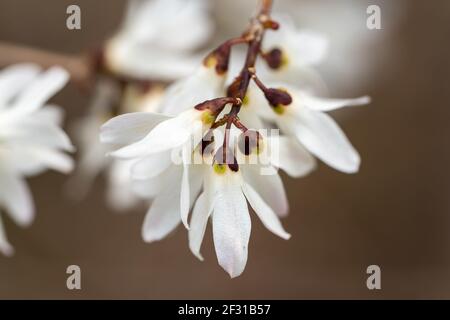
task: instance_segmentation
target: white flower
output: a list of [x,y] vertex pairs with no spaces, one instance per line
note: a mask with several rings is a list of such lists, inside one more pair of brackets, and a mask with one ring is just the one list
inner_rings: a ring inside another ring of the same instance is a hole
[[113,208],[120,211],[130,209],[139,203],[140,199],[127,192],[131,190],[131,180],[129,176],[129,169],[133,163],[121,160],[117,160],[105,157],[105,154],[122,145],[109,145],[100,143],[99,139],[91,138],[98,135],[99,127],[111,116],[110,105],[122,105],[123,112],[146,111],[156,111],[162,97],[163,91],[158,85],[144,91],[140,86],[131,84],[126,86],[121,100],[113,82],[103,78],[97,85],[90,109],[87,115],[74,124],[72,129],[75,140],[79,147],[80,157],[76,170],[66,186],[66,193],[77,201],[84,198],[90,190],[95,180],[103,171],[107,175],[107,203]]
[[[355,173],[359,170],[360,162],[360,157],[358,153],[349,141],[343,132],[332,118],[323,112],[330,111],[348,106],[355,106],[369,104],[371,99],[367,96],[353,99],[338,99],[320,98],[313,96],[306,92],[287,86],[281,89],[287,91],[292,98],[292,102],[287,105],[280,104],[272,107],[273,112],[267,113],[267,101],[266,104],[266,110],[259,113],[270,121],[274,121],[284,134],[294,137],[299,142],[310,152],[327,164],[337,170],[347,173]],[[253,96],[255,104],[265,98],[263,97],[258,99]]]
[[[189,245],[192,251],[199,259],[204,260],[200,254],[200,249],[209,217],[211,216],[212,220],[214,244],[219,263],[232,278],[239,276],[244,270],[247,260],[247,256],[251,227],[251,221],[247,201],[253,209],[267,229],[282,238],[287,240],[291,237],[283,228],[277,216],[273,210],[267,203],[264,196],[271,192],[276,191],[268,198],[285,204],[284,188],[279,189],[280,184],[274,184],[268,179],[260,179],[259,173],[249,172],[244,176],[241,171],[245,171],[245,166],[240,166],[237,170],[225,165],[208,166],[209,170],[205,175],[204,190],[197,200],[194,207],[191,220],[189,234]],[[255,186],[265,190],[264,195],[257,192]],[[249,181],[244,178],[250,176],[255,179]],[[263,182],[263,185],[255,185],[259,182]],[[281,198],[275,199],[281,193]]]
[[105,61],[108,68],[114,72],[139,78],[165,80],[173,80],[190,74],[201,60],[200,56],[193,54],[193,51],[206,42],[210,36],[213,29],[212,22],[208,12],[208,2],[204,0],[134,0],[130,2],[127,16],[120,31],[108,42],[105,53]]
[[[212,215],[216,250],[220,265],[233,277],[240,275],[246,265],[248,240],[250,235],[250,218],[247,205],[248,201],[266,227],[279,236],[285,239],[291,237],[283,229],[277,215],[282,216],[287,215],[288,207],[286,195],[280,176],[276,173],[268,176],[261,175],[259,166],[239,165],[235,172],[226,165],[211,165],[210,160],[199,164],[192,164],[191,154],[199,151],[200,140],[208,128],[209,111],[200,111],[192,108],[176,117],[161,121],[165,116],[154,114],[129,114],[117,117],[106,123],[102,128],[101,139],[108,142],[134,136],[133,140],[143,137],[143,128],[152,128],[144,138],[112,153],[116,157],[130,159],[134,159],[135,163],[131,169],[131,175],[134,181],[134,191],[141,196],[154,199],[143,224],[142,234],[145,241],[150,242],[161,240],[176,228],[182,221],[188,229],[188,213],[195,202],[189,230],[190,247],[194,254],[201,259],[200,247],[208,218]],[[173,164],[173,150],[181,151],[183,161],[179,164]],[[147,126],[135,124],[144,122],[144,116],[147,120]],[[292,163],[293,168],[299,167]]]
[[[42,73],[38,66],[25,64],[8,67],[0,73],[0,207],[8,213],[15,222],[21,226],[28,226],[34,218],[34,207],[32,197],[24,178],[42,173],[48,169],[53,169],[67,174],[73,168],[73,161],[63,152],[73,151],[73,147],[65,133],[60,128],[61,114],[58,108],[44,104],[68,82],[68,72],[58,67],[54,67]],[[13,254],[13,250],[6,237],[0,220],[0,251],[7,255]]]

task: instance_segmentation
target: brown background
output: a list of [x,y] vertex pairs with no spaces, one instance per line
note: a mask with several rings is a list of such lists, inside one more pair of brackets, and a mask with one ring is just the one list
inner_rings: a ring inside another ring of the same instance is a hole
[[[419,298],[450,298],[450,126],[450,82],[450,2],[446,0],[420,1],[397,0],[403,18],[380,31],[390,36],[369,50],[369,61],[377,61],[376,70],[367,75],[357,91],[338,91],[341,96],[369,93],[375,101],[368,107],[335,112],[336,117],[363,157],[361,173],[351,176],[338,173],[323,165],[309,177],[299,180],[285,179],[292,212],[283,224],[294,237],[288,242],[279,239],[266,230],[256,218],[253,223],[248,264],[244,275],[231,281],[217,264],[209,230],[205,240],[203,250],[206,261],[201,264],[188,250],[185,231],[180,229],[174,235],[159,243],[148,245],[140,239],[140,230],[145,207],[126,214],[115,214],[104,204],[103,181],[98,181],[94,192],[83,202],[78,204],[69,201],[60,193],[67,177],[53,172],[30,180],[38,212],[35,222],[29,229],[21,229],[5,217],[7,233],[16,250],[14,258],[0,257],[0,298],[161,298]],[[0,39],[70,53],[95,45],[114,31],[121,17],[124,1],[0,0]],[[54,99],[67,110],[69,122],[82,115],[89,99],[70,86]],[[68,31],[65,27],[65,8],[74,2],[82,7],[82,31]],[[82,267],[82,291],[73,292],[66,289],[66,267],[72,263]],[[373,263],[382,267],[382,291],[367,291],[365,269]],[[385,1],[375,1],[384,11],[389,10]],[[365,12],[361,11],[361,28],[365,29]],[[326,12],[328,1],[319,1]],[[356,0],[343,1],[350,7]],[[366,31],[369,38],[375,31]],[[389,56],[380,61],[379,56]]]

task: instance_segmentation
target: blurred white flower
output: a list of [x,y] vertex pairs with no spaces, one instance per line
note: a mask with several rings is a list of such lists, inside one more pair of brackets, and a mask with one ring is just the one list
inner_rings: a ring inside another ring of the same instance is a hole
[[[61,89],[67,83],[69,76],[66,71],[58,67],[53,67],[44,72],[36,65],[22,64],[9,67],[1,71],[0,76],[0,206],[19,226],[28,226],[33,220],[35,211],[31,194],[24,179],[26,177],[37,175],[49,169],[67,173],[73,169],[73,160],[64,152],[72,152],[74,149],[68,137],[60,127],[62,116],[60,109],[50,105],[45,105],[47,101]],[[14,250],[7,240],[0,220],[0,252],[10,256]]]
[[[128,209],[138,203],[138,198],[123,192],[118,196],[120,189],[130,190],[130,181],[126,179],[126,170],[131,166],[124,161],[116,161],[103,155],[120,146],[102,144],[91,136],[98,136],[98,128],[110,117],[124,113],[149,111],[171,113],[165,110],[158,110],[165,88],[160,83],[176,80],[194,72],[202,57],[194,52],[208,41],[213,31],[213,22],[210,16],[208,0],[131,0],[128,4],[127,12],[121,29],[106,44],[103,54],[103,62],[107,74],[97,82],[89,113],[73,127],[74,136],[80,147],[81,159],[76,172],[68,185],[68,193],[78,198],[84,197],[90,189],[95,178],[103,171],[107,170],[108,187],[107,198],[109,203],[113,208],[121,210]],[[204,82],[207,72],[200,71],[196,73],[202,79],[195,84]],[[75,189],[84,191],[75,193],[70,191]],[[187,84],[186,90],[195,86]],[[179,85],[175,90],[184,90]],[[215,96],[216,90],[208,95]],[[111,72],[114,77],[107,77]],[[172,104],[179,103],[179,99]]]
[[121,29],[106,45],[104,55],[106,67],[115,73],[135,78],[164,80],[168,81],[189,75],[196,67],[201,60],[201,56],[195,54],[195,50],[204,45],[211,35],[214,29],[212,20],[209,15],[208,0],[131,0],[125,20]]
[[86,197],[97,177],[102,173],[106,173],[107,181],[107,192],[106,196],[107,202],[112,208],[121,211],[130,209],[139,203],[140,199],[129,192],[130,188],[129,168],[131,164],[126,161],[116,160],[104,155],[120,145],[108,145],[100,143],[98,136],[100,126],[113,116],[111,106],[115,106],[123,112],[145,111],[150,112],[157,111],[164,89],[157,85],[147,88],[143,88],[137,84],[129,84],[123,91],[122,98],[118,93],[118,89],[115,83],[109,79],[103,79],[97,83],[96,92],[91,103],[91,109],[88,114],[74,124],[72,130],[75,142],[79,145],[80,157],[73,175],[66,185],[66,193],[75,200],[80,200]]
[[213,66],[209,66],[209,67],[202,65],[191,75],[174,83],[167,88],[160,106],[160,111],[165,114],[175,115],[188,109],[191,108],[201,102],[225,95],[225,88],[226,74],[217,74]]
[[329,44],[328,40],[323,34],[309,30],[301,30],[296,27],[294,22],[290,16],[280,15],[274,15],[274,19],[283,22],[278,31],[267,33],[264,43],[264,50],[268,56],[267,59],[268,64],[277,63],[282,64],[277,68],[266,68],[267,64],[260,63],[258,66],[260,68],[259,75],[260,78],[270,82],[279,81],[297,86],[301,86],[305,89],[314,90],[323,92],[326,91],[326,86],[321,77],[313,67],[317,66],[325,60],[328,56]]

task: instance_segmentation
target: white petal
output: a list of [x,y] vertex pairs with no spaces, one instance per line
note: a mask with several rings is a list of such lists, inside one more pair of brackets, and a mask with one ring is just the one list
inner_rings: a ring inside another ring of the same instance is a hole
[[159,241],[164,238],[176,228],[181,222],[179,210],[179,204],[178,200],[179,194],[159,194],[152,203],[150,208],[145,218],[142,231],[144,241],[149,242]]
[[277,155],[275,152],[271,153],[271,162],[274,166],[283,170],[292,177],[298,178],[306,175],[316,168],[316,160],[301,144],[291,137],[283,136],[279,136],[277,137],[269,137],[269,143],[272,147],[276,145]]
[[30,225],[34,217],[34,206],[31,194],[25,181],[9,169],[3,166],[0,170],[0,204],[17,224],[21,226],[26,226]]
[[167,169],[157,176],[153,178],[145,180],[132,180],[132,189],[135,194],[140,197],[144,199],[153,199],[166,188],[168,184],[172,183],[172,181],[180,181],[182,172],[180,168],[174,165],[170,165]]
[[360,157],[358,153],[349,141],[343,132],[331,117],[326,114],[305,108],[303,108],[299,113],[295,130],[296,135],[299,140],[308,150],[327,164],[337,170],[347,173],[355,173],[359,170],[360,162]]
[[191,136],[192,128],[198,124],[191,122],[195,119],[191,119],[186,116],[188,111],[183,114],[181,114],[177,117],[164,121],[159,124],[145,137],[141,140],[111,153],[113,156],[126,159],[145,156],[150,154],[162,152],[179,147],[189,140]]
[[129,41],[135,43],[148,43],[155,47],[162,47],[176,51],[192,50],[196,48],[207,40],[213,29],[212,22],[208,12],[208,1],[200,0],[156,0],[152,1],[134,1],[130,3],[126,20],[124,31],[128,37]]
[[101,143],[124,145],[136,142],[144,138],[155,126],[164,121],[171,118],[161,114],[151,113],[145,113],[131,113],[118,116],[110,120],[102,126],[100,136]]
[[2,108],[34,79],[40,71],[39,66],[32,64],[16,64],[18,65],[13,65],[2,70],[0,74],[0,108]]
[[318,33],[311,31],[302,31],[300,32],[293,32],[289,37],[289,46],[290,52],[288,52],[289,58],[293,59],[295,64],[306,65],[314,65],[318,64],[323,61],[327,54],[328,50],[328,40],[322,35]]
[[224,95],[224,84],[227,77],[217,75],[214,68],[207,68],[203,65],[189,77],[176,82],[169,86],[165,93],[163,101],[161,103],[161,109],[165,114],[176,115],[195,106],[204,101],[213,99]]
[[188,76],[194,72],[196,67],[201,63],[202,57],[195,55],[191,55],[173,52],[168,52],[165,50],[151,48],[147,45],[139,45],[127,43],[127,40],[119,39],[114,39],[108,44],[106,52],[106,62],[109,69],[113,72],[132,76],[139,79],[156,79],[169,82]]
[[109,205],[114,209],[118,211],[124,211],[130,209],[137,204],[140,199],[134,194],[131,185],[130,170],[134,162],[135,161],[124,161],[116,160],[112,162],[109,172],[108,179],[109,183],[107,193],[107,200]]
[[203,258],[200,252],[201,245],[203,240],[208,220],[213,208],[213,204],[210,198],[209,192],[205,191],[200,195],[195,204],[192,215],[190,223],[189,236],[189,246],[193,254],[199,259],[203,262]]
[[307,94],[302,94],[302,100],[303,104],[309,108],[319,111],[330,111],[344,107],[358,106],[363,105],[369,104],[371,100],[370,97],[366,96],[361,97],[352,99],[336,99],[320,98],[312,96]]
[[181,223],[179,202],[180,194],[180,186],[179,179],[181,176],[180,168],[175,168],[174,172],[178,173],[178,179],[172,179],[160,194],[155,199],[151,205],[151,207],[146,215],[142,231],[144,241],[149,242],[158,241],[162,239],[175,229]]
[[75,149],[66,133],[60,128],[53,124],[39,121],[43,119],[26,118],[10,125],[13,126],[3,135],[7,136],[10,142],[27,145],[28,144],[50,148],[59,149],[71,152],[75,150]]
[[310,92],[316,94],[327,94],[329,90],[326,83],[318,71],[307,65],[292,65],[276,70],[269,69],[267,66],[263,65],[259,70],[260,70],[261,77],[267,85],[273,86],[278,83],[278,87],[284,88],[287,85],[293,86],[299,88],[306,92]]
[[215,248],[219,264],[233,278],[238,276],[244,271],[247,260],[248,252],[248,246],[251,228],[251,223],[246,200],[239,185],[229,184],[220,189],[215,197],[214,203],[213,222],[213,235]]
[[64,114],[64,110],[56,106],[50,105],[48,105],[33,114],[33,120],[41,122],[50,123],[56,126],[61,126],[63,120]]
[[284,21],[278,31],[273,33],[268,33],[265,39],[265,45],[266,49],[271,49],[275,47],[278,47],[285,51],[289,63],[295,65],[315,65],[323,61],[328,52],[329,43],[327,38],[320,33],[309,30],[299,30],[296,26],[294,20],[288,15],[275,14],[276,21]]
[[14,114],[22,114],[34,112],[59,91],[63,88],[69,79],[69,75],[67,71],[60,67],[52,67],[35,79],[24,91],[23,93],[19,95],[14,105]]
[[278,217],[273,211],[264,201],[258,193],[248,184],[244,183],[242,187],[244,194],[251,206],[262,222],[266,228],[283,239],[288,240],[291,236],[284,229],[281,224]]
[[46,167],[66,174],[72,171],[74,167],[74,162],[72,158],[65,154],[61,152],[52,149],[46,148],[37,147],[35,148],[30,148],[30,161],[35,161],[38,163],[40,163]]
[[249,165],[245,166],[242,166],[242,172],[245,181],[253,187],[256,191],[274,211],[279,216],[283,217],[287,215],[289,210],[289,205],[283,183],[278,173],[270,175],[261,175],[261,167],[256,165]]
[[189,172],[189,163],[191,152],[184,147],[182,152],[183,162],[183,171],[181,185],[180,208],[181,219],[185,227],[189,230],[188,218],[190,207],[190,197]]
[[12,256],[14,252],[14,250],[13,248],[7,239],[5,230],[3,225],[1,215],[0,217],[0,253],[4,254],[6,256]]
[[161,153],[153,154],[149,155],[135,163],[131,169],[131,178],[138,180],[145,180],[153,178],[159,175],[164,171],[172,164],[171,153],[166,151]]

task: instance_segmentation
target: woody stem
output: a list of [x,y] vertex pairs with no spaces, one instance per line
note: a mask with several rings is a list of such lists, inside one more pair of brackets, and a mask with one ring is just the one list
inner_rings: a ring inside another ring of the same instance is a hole
[[[247,32],[248,33],[248,37],[252,39],[249,43],[246,59],[242,70],[238,78],[237,90],[234,92],[230,92],[231,96],[243,100],[246,95],[258,56],[261,49],[262,42],[266,28],[263,24],[263,21],[267,20],[271,10],[272,4],[272,0],[263,0],[261,9],[258,15],[253,20]],[[230,112],[230,117],[236,117],[240,110],[241,106],[234,104]]]
[[91,76],[91,72],[88,59],[86,59],[81,55],[71,55],[58,53],[29,47],[16,45],[4,42],[0,42],[0,68],[13,64],[26,62],[37,64],[44,68],[48,68],[55,65],[59,65],[68,71],[72,82],[80,85],[84,83],[87,83]]

